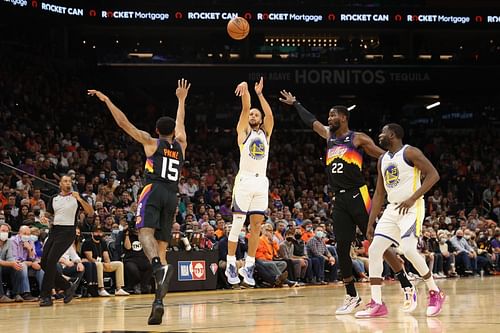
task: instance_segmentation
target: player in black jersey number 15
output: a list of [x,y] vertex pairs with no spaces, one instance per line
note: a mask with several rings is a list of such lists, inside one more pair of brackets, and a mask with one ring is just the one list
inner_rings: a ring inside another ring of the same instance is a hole
[[[344,106],[334,106],[329,110],[328,127],[318,121],[315,116],[302,106],[290,92],[282,90],[280,101],[286,104],[294,106],[303,122],[327,141],[326,166],[330,186],[335,194],[335,203],[332,214],[334,231],[337,241],[337,251],[339,259],[339,264],[347,294],[344,301],[343,305],[336,310],[337,315],[349,314],[362,303],[354,285],[354,278],[352,274],[352,261],[350,255],[351,243],[355,240],[356,226],[366,235],[371,201],[362,171],[363,161],[363,151],[374,158],[378,158],[385,152],[374,144],[372,139],[365,133],[350,131],[348,123],[349,119],[349,110]],[[396,256],[395,252],[389,249],[384,254],[384,258],[395,272],[403,288],[412,287],[404,271],[402,261]]]
[[168,290],[168,284],[173,272],[173,267],[166,262],[166,255],[167,243],[170,239],[170,235],[177,204],[178,183],[187,145],[186,133],[184,124],[185,112],[185,101],[191,84],[186,80],[181,78],[178,82],[176,93],[178,104],[176,119],[168,117],[160,117],[156,123],[156,133],[159,137],[154,139],[149,133],[137,129],[127,118],[124,113],[113,104],[107,96],[96,90],[88,90],[88,94],[97,97],[106,104],[117,124],[131,137],[142,144],[147,158],[145,165],[145,173],[146,183],[139,197],[135,226],[139,231],[139,239],[146,255],[153,265],[153,273],[156,283],[156,292],[148,324],[157,325],[161,323],[164,311],[163,304],[163,299]]

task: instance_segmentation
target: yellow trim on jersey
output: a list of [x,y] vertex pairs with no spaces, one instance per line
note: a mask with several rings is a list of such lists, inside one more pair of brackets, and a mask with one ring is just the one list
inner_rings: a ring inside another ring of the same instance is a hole
[[[420,237],[422,230],[422,226],[424,214],[424,209],[425,209],[424,205],[423,200],[422,198],[418,198],[416,201],[416,228],[415,233],[416,237]],[[417,183],[420,178],[420,170],[415,167],[413,167],[414,174],[413,175],[413,192],[417,192]]]

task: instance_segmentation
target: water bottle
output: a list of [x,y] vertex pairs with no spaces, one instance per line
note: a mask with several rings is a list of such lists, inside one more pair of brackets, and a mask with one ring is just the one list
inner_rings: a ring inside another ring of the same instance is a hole
[[483,278],[484,274],[484,269],[481,269],[480,272],[480,277]]

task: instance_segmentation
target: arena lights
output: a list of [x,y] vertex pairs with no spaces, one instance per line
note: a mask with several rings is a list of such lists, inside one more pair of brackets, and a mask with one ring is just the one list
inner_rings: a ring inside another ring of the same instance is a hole
[[426,108],[428,110],[432,109],[436,107],[440,106],[440,101],[437,101],[437,102],[427,105]]
[[349,111],[351,111],[355,109],[357,105],[355,104],[350,106],[346,109]]

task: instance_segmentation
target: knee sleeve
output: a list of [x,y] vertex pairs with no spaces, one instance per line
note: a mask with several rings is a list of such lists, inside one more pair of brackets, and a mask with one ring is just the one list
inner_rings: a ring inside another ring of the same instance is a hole
[[246,217],[246,215],[240,214],[233,214],[233,218],[232,225],[229,235],[228,240],[232,242],[237,242],[238,240],[239,235],[244,224]]
[[392,241],[382,237],[375,237],[372,242],[369,248],[369,274],[370,278],[381,278],[383,271],[383,255],[386,249],[391,245]]
[[417,245],[418,239],[415,237],[411,236],[403,239],[402,240],[400,245],[405,257],[409,260],[418,272],[422,277],[427,274],[430,270],[426,263],[425,259],[421,256],[417,249]]

